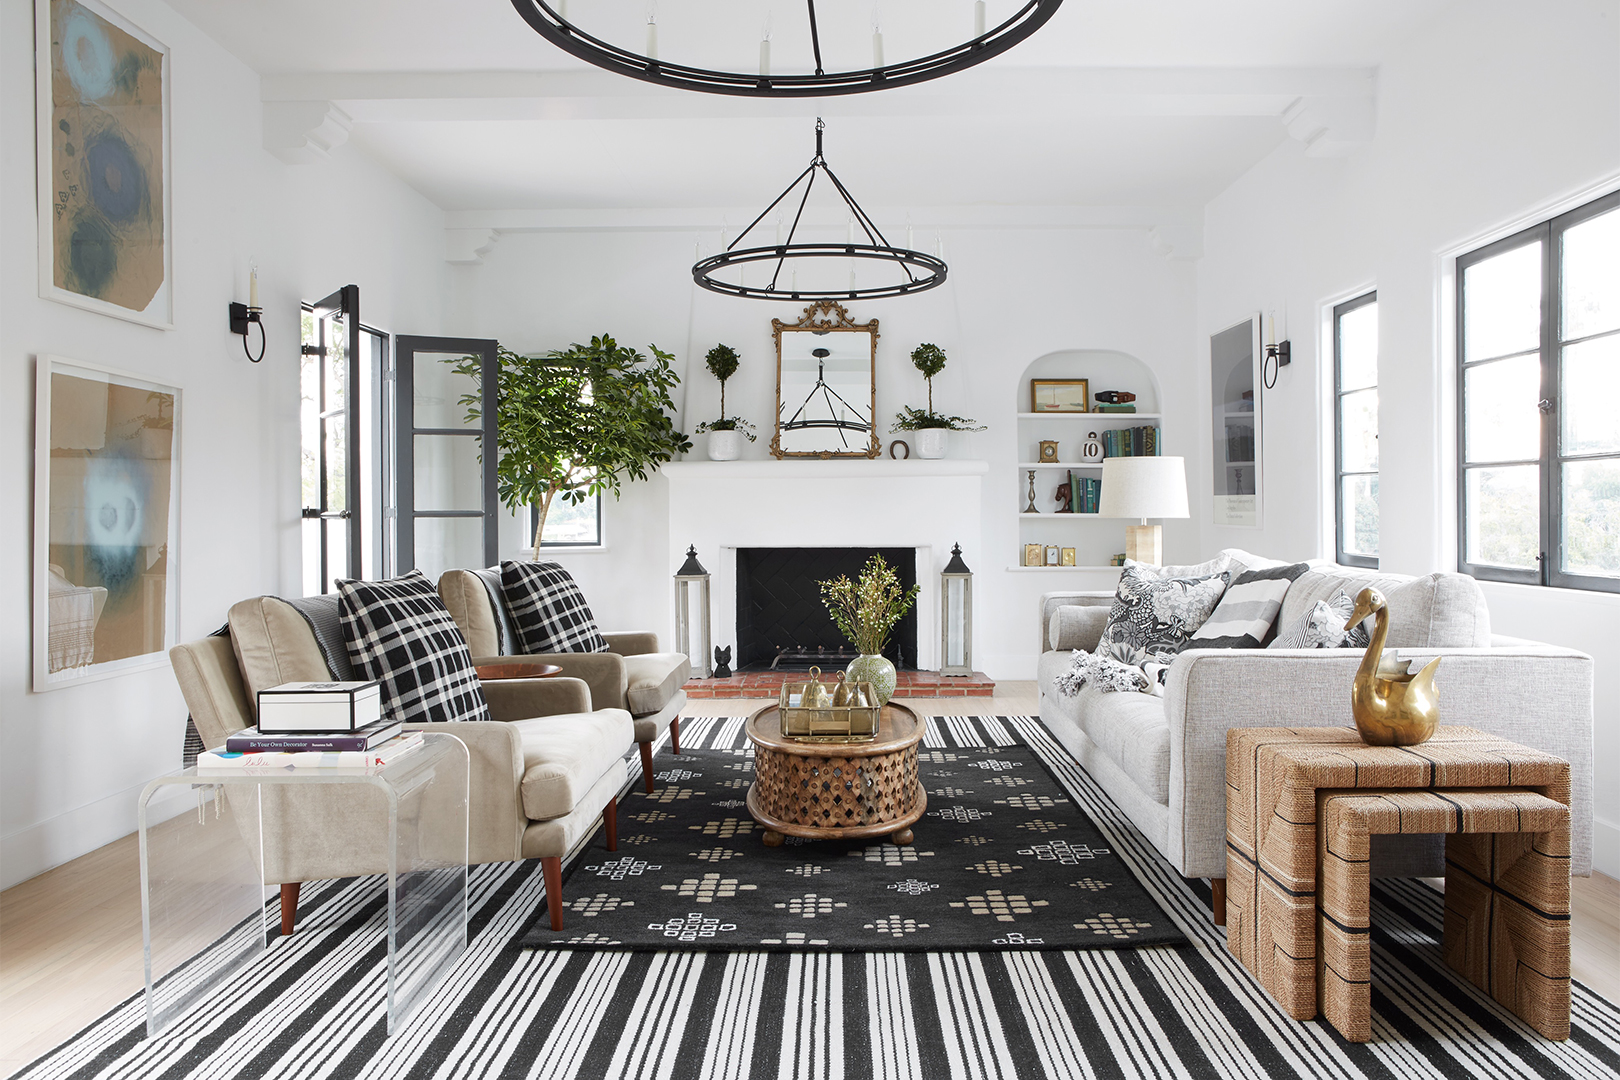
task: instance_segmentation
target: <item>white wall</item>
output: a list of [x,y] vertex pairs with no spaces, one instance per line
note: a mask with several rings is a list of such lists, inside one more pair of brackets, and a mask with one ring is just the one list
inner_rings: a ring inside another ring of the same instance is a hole
[[[1596,195],[1620,185],[1620,2],[1576,0],[1534,5],[1483,1],[1456,7],[1390,57],[1380,73],[1377,139],[1347,161],[1313,160],[1295,143],[1285,144],[1206,207],[1205,258],[1198,270],[1198,345],[1201,371],[1207,370],[1208,334],[1258,309],[1285,311],[1295,360],[1265,397],[1264,520],[1259,531],[1213,527],[1207,485],[1195,485],[1203,553],[1233,544],[1286,557],[1333,556],[1330,420],[1323,401],[1331,374],[1319,333],[1327,306],[1375,286],[1380,300],[1380,493],[1382,566],[1402,573],[1456,569],[1453,356],[1449,346],[1447,256],[1538,219],[1582,191]],[[1598,867],[1620,875],[1620,647],[1615,632],[1620,596],[1486,584],[1495,631],[1581,649],[1597,658],[1596,724]],[[1209,423],[1203,419],[1195,475],[1207,475]],[[1200,384],[1202,414],[1209,388]]]
[[[1042,591],[1114,587],[1114,573],[1043,575],[1008,573],[1019,561],[1022,476],[1013,465],[1033,452],[1019,447],[1013,414],[1028,407],[1023,373],[1034,360],[1062,349],[1118,350],[1144,361],[1162,386],[1182,385],[1193,366],[1194,266],[1156,254],[1142,229],[995,230],[962,228],[944,233],[950,276],[945,286],[917,296],[852,304],[855,321],[879,320],[877,409],[886,448],[889,422],[902,404],[924,404],[925,384],[908,359],[914,346],[928,340],[946,349],[950,363],[935,381],[935,408],[989,425],[984,433],[953,435],[950,456],[990,461],[981,492],[984,531],[976,551],[964,538],[964,558],[976,575],[976,665],[996,679],[1032,679],[1038,647],[1036,606]],[[714,233],[604,232],[508,232],[479,265],[454,269],[449,331],[493,338],[522,353],[563,347],[605,332],[644,351],[649,341],[678,356],[683,371],[684,431],[719,414],[718,385],[703,367],[703,354],[721,340],[740,351],[743,366],[727,385],[727,410],[762,427],[761,439],[745,448],[745,457],[766,458],[775,403],[775,356],[770,320],[797,321],[803,307],[719,296],[688,285],[695,243],[714,244]],[[603,626],[673,632],[671,559],[691,538],[667,535],[667,482],[659,477],[626,486],[623,500],[605,505],[606,551],[559,555],[579,581]],[[1180,399],[1167,408],[1165,453],[1191,453],[1196,403]],[[1053,526],[1049,543],[1074,544],[1072,528],[1109,530],[1123,551],[1123,521]],[[1191,556],[1195,535],[1188,522],[1166,527],[1167,557]],[[741,502],[712,506],[715,515],[747,515],[752,508]],[[502,555],[528,541],[510,529]],[[696,436],[693,457],[704,457],[703,436]]]
[[[197,638],[220,626],[231,602],[260,592],[298,591],[298,304],[352,282],[361,286],[364,321],[398,332],[437,333],[443,291],[443,214],[422,197],[348,148],[324,165],[285,167],[260,147],[258,77],[165,5],[151,0],[125,0],[119,10],[171,48],[175,330],[160,331],[43,300],[37,288],[32,3],[8,0],[0,8],[0,421],[0,555],[7,570],[0,581],[0,780],[0,889],[132,831],[136,797],[147,780],[179,764],[186,711],[168,666],[37,695],[30,687],[34,356],[44,352],[114,366],[182,387],[179,637]],[[262,365],[249,364],[227,325],[227,302],[246,299],[248,266],[258,262],[270,345]]]

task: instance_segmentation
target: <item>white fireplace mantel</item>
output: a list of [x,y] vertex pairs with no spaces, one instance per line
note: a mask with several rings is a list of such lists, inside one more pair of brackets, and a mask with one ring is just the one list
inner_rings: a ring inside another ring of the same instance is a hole
[[669,482],[670,571],[672,575],[691,544],[711,574],[714,644],[735,645],[736,615],[736,549],[758,547],[910,547],[917,552],[919,667],[937,667],[941,573],[954,543],[960,543],[970,563],[980,552],[981,482],[989,463],[970,459],[791,459],[719,462],[689,461],[667,464],[661,470]]

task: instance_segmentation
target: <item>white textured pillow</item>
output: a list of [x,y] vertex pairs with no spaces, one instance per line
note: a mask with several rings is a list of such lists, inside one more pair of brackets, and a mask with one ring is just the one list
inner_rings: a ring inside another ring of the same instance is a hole
[[1161,579],[1178,578],[1203,578],[1219,574],[1228,570],[1231,560],[1226,552],[1222,552],[1212,559],[1204,563],[1192,565],[1175,565],[1163,566],[1127,559],[1124,565],[1135,569],[1141,576]]
[[1346,631],[1344,627],[1354,609],[1354,601],[1341,589],[1329,599],[1316,601],[1312,608],[1291,625],[1282,630],[1268,648],[1282,649],[1323,648],[1365,648],[1369,642],[1369,636],[1363,624]]

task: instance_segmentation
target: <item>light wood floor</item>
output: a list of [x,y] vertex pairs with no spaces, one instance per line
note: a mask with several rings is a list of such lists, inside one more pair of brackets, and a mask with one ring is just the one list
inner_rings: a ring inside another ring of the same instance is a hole
[[[136,838],[131,835],[0,893],[0,1078],[7,1077],[143,987],[141,918]],[[1597,874],[1574,882],[1572,970],[1576,978],[1611,1000],[1620,1001],[1620,881]],[[948,715],[1033,713],[1037,706],[1033,683],[1002,684],[994,698],[926,699],[913,704],[920,711]],[[742,715],[770,703],[766,701],[713,700],[690,702],[689,715]]]

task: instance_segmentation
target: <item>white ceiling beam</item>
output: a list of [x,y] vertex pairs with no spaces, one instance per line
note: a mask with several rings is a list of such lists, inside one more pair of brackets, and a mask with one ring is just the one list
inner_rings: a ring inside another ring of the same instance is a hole
[[1375,72],[1365,68],[1102,68],[1089,69],[981,68],[919,87],[828,99],[764,100],[683,92],[599,72],[357,73],[266,75],[260,85],[265,102],[333,102],[360,123],[552,120],[753,118],[819,116],[910,116],[1064,112],[1069,114],[1120,116],[1279,116],[1296,101],[1364,103],[1370,116],[1376,93]]
[[308,100],[266,101],[262,103],[262,138],[264,147],[288,164],[310,164],[328,160],[332,151],[347,141],[354,121],[346,111],[330,100]]

